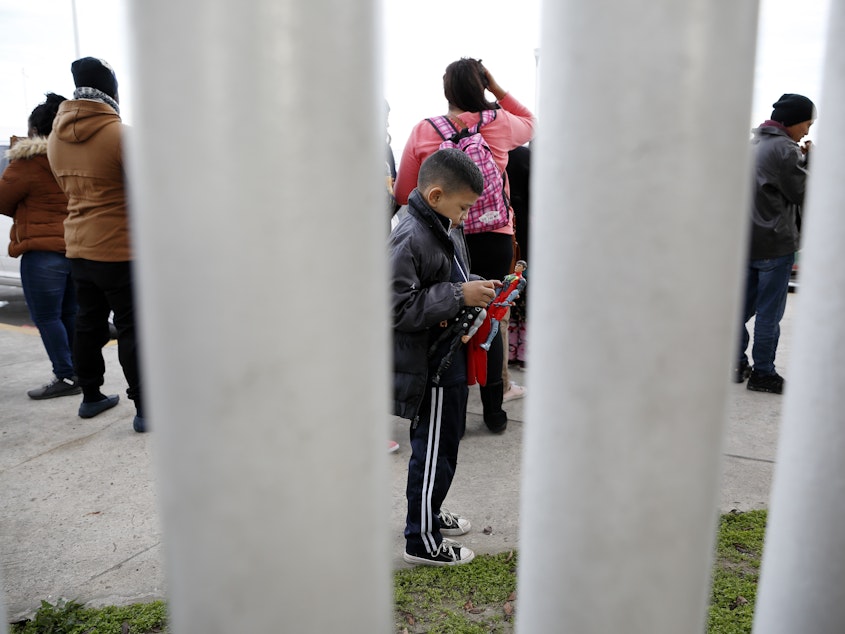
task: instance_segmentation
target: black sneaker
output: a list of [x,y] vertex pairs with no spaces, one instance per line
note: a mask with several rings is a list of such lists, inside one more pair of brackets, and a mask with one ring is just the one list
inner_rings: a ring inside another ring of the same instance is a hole
[[77,382],[76,377],[66,378],[60,378],[56,377],[52,382],[41,387],[27,392],[28,396],[33,399],[39,400],[79,394],[83,391]]
[[450,512],[446,509],[441,507],[440,513],[438,517],[440,522],[440,531],[442,535],[457,536],[465,534],[469,532],[471,528],[471,523],[467,519]]
[[736,383],[742,383],[749,378],[752,372],[752,368],[747,361],[743,360],[741,364],[733,369],[733,381]]
[[782,394],[785,382],[783,378],[775,372],[769,375],[758,374],[756,371],[752,371],[748,379],[747,388],[748,390],[778,394]]
[[444,538],[440,545],[434,553],[426,553],[422,555],[411,555],[406,551],[403,556],[404,561],[413,564],[435,566],[449,566],[460,565],[468,563],[474,559],[475,553],[470,549],[455,541]]

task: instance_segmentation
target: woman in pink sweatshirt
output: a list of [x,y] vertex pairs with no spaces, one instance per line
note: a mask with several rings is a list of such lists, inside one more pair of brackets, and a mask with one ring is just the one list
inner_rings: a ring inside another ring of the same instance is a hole
[[[479,59],[463,58],[448,66],[444,75],[444,93],[448,103],[447,118],[458,131],[473,126],[480,122],[482,110],[496,110],[496,118],[479,129],[489,149],[503,175],[508,162],[508,152],[530,141],[533,135],[535,121],[531,112],[500,86]],[[472,272],[488,279],[501,279],[509,273],[514,253],[514,237],[513,212],[511,208],[509,223],[503,227],[486,232],[467,234],[466,240],[470,255]],[[427,120],[423,120],[414,127],[404,148],[394,189],[397,203],[406,204],[410,193],[416,186],[419,169],[422,162],[438,149],[443,140],[434,126]],[[499,337],[488,352],[487,385],[480,389],[485,423],[492,432],[503,432],[507,425],[507,415],[502,409],[504,386],[502,378],[503,364],[503,340]],[[495,96],[496,102],[488,101],[485,90]],[[509,200],[509,184],[505,178],[505,192]]]

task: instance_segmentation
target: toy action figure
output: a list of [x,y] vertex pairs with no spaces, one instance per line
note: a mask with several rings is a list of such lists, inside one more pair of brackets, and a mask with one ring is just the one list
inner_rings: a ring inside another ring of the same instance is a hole
[[523,260],[518,260],[515,265],[514,273],[508,275],[502,280],[503,286],[489,306],[487,311],[490,318],[490,331],[486,340],[480,347],[488,352],[495,336],[499,333],[499,323],[525,287],[527,282],[522,274],[527,268],[527,263]]
[[435,385],[439,384],[442,375],[451,364],[454,354],[461,343],[466,344],[484,322],[487,313],[485,309],[480,307],[466,307],[450,322],[440,323],[444,330],[438,338],[430,347],[428,355],[432,357],[441,343],[451,339],[449,347],[432,379]]

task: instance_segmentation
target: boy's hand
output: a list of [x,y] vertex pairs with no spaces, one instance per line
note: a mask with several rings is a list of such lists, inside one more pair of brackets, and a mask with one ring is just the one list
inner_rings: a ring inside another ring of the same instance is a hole
[[496,287],[501,286],[501,282],[494,280],[476,280],[463,283],[462,288],[465,305],[471,307],[476,306],[481,307],[485,307],[494,299],[496,292]]

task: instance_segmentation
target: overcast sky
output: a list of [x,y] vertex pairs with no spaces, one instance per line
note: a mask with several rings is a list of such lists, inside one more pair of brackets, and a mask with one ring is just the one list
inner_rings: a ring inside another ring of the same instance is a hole
[[[391,106],[390,129],[397,158],[412,126],[420,119],[445,112],[446,105],[442,93],[442,74],[448,63],[463,56],[481,57],[500,83],[533,110],[535,95],[535,50],[540,47],[540,0],[424,0],[384,0],[386,33],[384,62],[385,94]],[[0,41],[0,140],[14,134],[25,134],[27,116],[49,90],[71,98],[73,86],[69,68],[75,56],[72,0],[0,0],[0,24],[4,25]],[[769,115],[772,103],[784,92],[804,93],[818,103],[821,96],[821,75],[829,0],[760,0],[761,29],[758,39],[757,71],[752,122],[757,124]],[[132,124],[133,97],[125,23],[129,0],[76,0],[80,54],[106,58],[118,72],[123,119]],[[424,49],[414,40],[442,29],[443,21],[460,18],[472,27],[462,29],[460,37],[439,39],[438,44]],[[821,113],[820,124],[813,129],[813,137],[817,139],[825,113]]]

